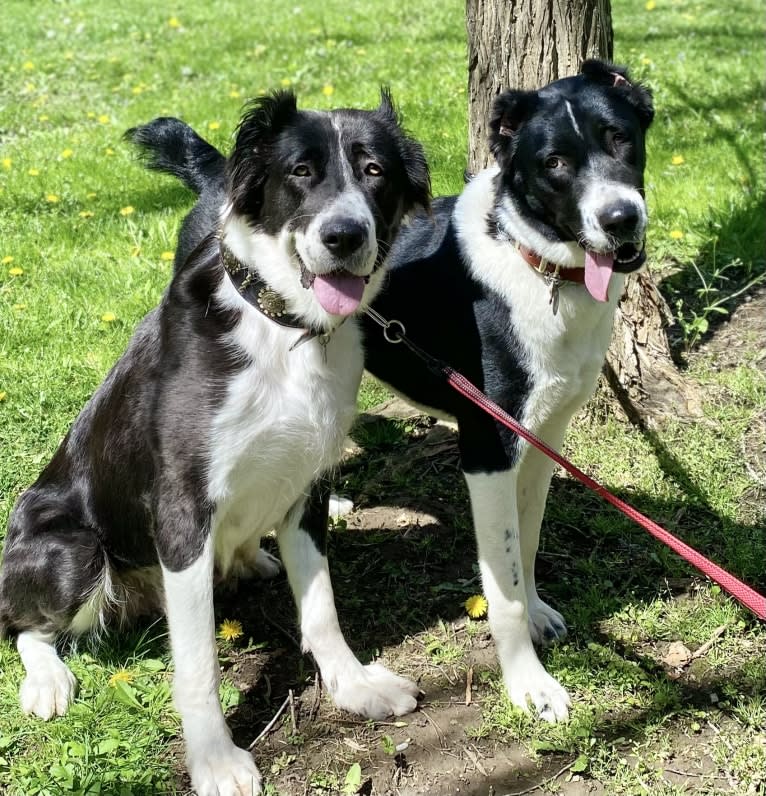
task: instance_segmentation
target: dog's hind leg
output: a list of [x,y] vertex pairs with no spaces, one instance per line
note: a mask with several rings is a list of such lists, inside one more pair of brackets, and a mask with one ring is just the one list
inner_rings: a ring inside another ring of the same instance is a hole
[[420,691],[416,684],[391,672],[378,662],[363,666],[352,653],[340,630],[325,551],[328,515],[329,488],[323,478],[314,483],[309,499],[297,502],[277,532],[282,557],[299,611],[303,649],[312,653],[336,705],[353,713],[376,719],[392,715],[403,715],[415,709]]
[[58,655],[55,646],[56,638],[63,633],[78,635],[92,629],[101,620],[101,608],[110,578],[104,551],[95,532],[85,529],[58,531],[38,531],[32,519],[36,512],[31,498],[21,500],[12,518],[6,543],[0,585],[0,623],[6,631],[18,634],[17,646],[26,674],[20,689],[20,700],[23,711],[47,719],[64,714],[76,694],[76,679]]

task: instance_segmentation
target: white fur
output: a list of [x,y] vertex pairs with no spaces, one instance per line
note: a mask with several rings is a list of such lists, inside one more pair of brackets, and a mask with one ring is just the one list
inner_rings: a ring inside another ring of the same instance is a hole
[[299,506],[283,527],[278,529],[278,539],[283,560],[299,610],[303,648],[312,653],[336,705],[353,713],[379,720],[391,715],[403,715],[415,710],[419,688],[412,682],[394,674],[377,662],[364,666],[357,660],[347,645],[339,626],[326,557],[319,553],[309,535],[297,525]]
[[565,100],[565,106],[571,122],[576,134],[581,138],[583,138],[583,136],[575,117],[571,104],[568,100]]
[[217,562],[224,575],[229,569],[239,546],[252,543],[281,523],[297,500],[307,494],[312,480],[339,462],[345,439],[356,412],[356,395],[362,372],[363,362],[360,334],[354,319],[349,319],[333,333],[325,347],[316,338],[290,350],[302,332],[278,326],[245,302],[229,280],[222,281],[217,298],[226,305],[240,308],[243,317],[231,334],[230,345],[249,362],[230,382],[225,398],[216,412],[210,436],[208,497],[218,506],[213,522]]
[[231,740],[219,700],[218,690],[220,678],[215,636],[213,608],[213,566],[214,560],[212,539],[208,538],[201,554],[189,567],[176,573],[162,568],[168,621],[174,666],[174,701],[182,721],[188,769],[197,796],[252,796],[260,792],[260,775],[249,753],[235,746]]
[[17,646],[26,674],[20,688],[20,701],[23,713],[34,714],[45,720],[65,714],[76,693],[76,681],[73,674],[59,657],[53,644],[55,634],[47,634],[40,631],[22,631],[17,638]]

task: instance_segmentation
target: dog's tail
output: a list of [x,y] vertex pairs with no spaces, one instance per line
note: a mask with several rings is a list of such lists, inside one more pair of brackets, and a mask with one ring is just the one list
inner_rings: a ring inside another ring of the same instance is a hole
[[146,166],[150,169],[176,176],[198,195],[207,187],[223,182],[226,159],[223,154],[202,138],[188,125],[177,118],[169,117],[159,117],[146,124],[127,130],[124,137],[138,146]]

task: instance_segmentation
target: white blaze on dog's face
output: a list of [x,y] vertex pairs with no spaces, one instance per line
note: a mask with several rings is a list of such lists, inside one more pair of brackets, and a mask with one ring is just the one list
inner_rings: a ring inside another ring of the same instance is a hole
[[381,266],[405,214],[429,205],[429,176],[422,148],[403,133],[388,95],[383,91],[381,105],[376,111],[338,110],[329,112],[297,111],[294,95],[285,92],[256,100],[240,126],[236,144],[227,168],[231,204],[223,227],[226,240],[240,260],[257,269],[263,278],[287,300],[290,310],[327,329],[369,304],[382,282]]
[[[500,203],[497,210],[501,222],[508,218],[519,239],[536,242],[539,253],[567,266],[585,266],[585,285],[594,298],[605,302],[611,271],[628,272],[638,269],[644,262],[643,243],[648,218],[642,189],[645,160],[645,134],[653,118],[651,96],[645,88],[628,80],[623,69],[596,61],[584,63],[583,74],[555,82],[536,92],[510,91],[497,98],[491,122],[491,145],[501,170],[503,201],[512,204],[512,213]],[[579,262],[572,261],[572,242],[579,244]]]

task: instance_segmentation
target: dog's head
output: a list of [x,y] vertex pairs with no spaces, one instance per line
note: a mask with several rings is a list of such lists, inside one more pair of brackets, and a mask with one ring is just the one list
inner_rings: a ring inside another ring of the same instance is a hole
[[267,280],[292,304],[292,310],[321,326],[348,315],[369,303],[380,284],[379,269],[406,213],[430,206],[430,178],[422,147],[404,133],[388,91],[382,89],[380,107],[371,111],[344,109],[325,112],[299,110],[292,92],[280,92],[254,100],[239,126],[235,146],[227,165],[227,190],[230,208],[224,231],[244,260],[255,265]]
[[[584,63],[580,75],[556,81],[537,91],[509,91],[496,98],[490,125],[490,144],[501,171],[502,186],[532,240],[521,241],[532,248],[544,248],[540,241],[551,243],[576,241],[585,251],[586,285],[590,269],[591,283],[602,282],[603,294],[611,271],[631,272],[644,263],[643,242],[647,221],[644,197],[645,135],[654,115],[650,90],[630,79],[625,68],[592,59]],[[591,292],[600,299],[601,288],[597,286]]]

